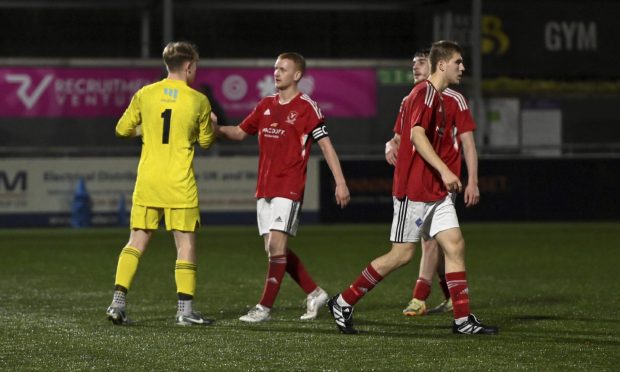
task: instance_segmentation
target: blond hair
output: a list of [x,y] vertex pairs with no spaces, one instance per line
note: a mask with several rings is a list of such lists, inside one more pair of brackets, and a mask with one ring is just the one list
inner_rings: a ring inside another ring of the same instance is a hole
[[305,72],[306,68],[306,63],[305,59],[301,54],[294,52],[284,52],[286,53],[282,53],[276,58],[281,59],[288,59],[292,61],[295,65],[296,69],[301,72],[301,76],[303,76]]
[[176,72],[182,67],[185,62],[197,62],[199,58],[197,47],[192,43],[185,41],[169,42],[164,49],[162,55],[165,64],[169,72]]

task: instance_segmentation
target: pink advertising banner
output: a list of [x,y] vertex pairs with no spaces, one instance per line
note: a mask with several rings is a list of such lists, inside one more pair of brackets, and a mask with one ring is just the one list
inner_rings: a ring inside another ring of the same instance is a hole
[[[157,68],[0,68],[0,89],[5,97],[0,103],[0,117],[39,117],[43,118],[72,117],[115,117],[121,115],[133,95],[140,87],[160,79],[163,71]],[[376,116],[376,74],[373,68],[314,68],[308,71],[300,83],[300,89],[317,101],[323,113],[328,117],[361,118]],[[204,92],[205,86],[209,86],[210,98],[215,99],[230,118],[244,118],[261,98],[274,92],[272,68],[200,68],[193,88]]]

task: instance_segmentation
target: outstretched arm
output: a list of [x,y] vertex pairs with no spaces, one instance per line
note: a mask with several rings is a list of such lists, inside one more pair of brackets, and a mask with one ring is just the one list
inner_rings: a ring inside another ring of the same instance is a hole
[[217,116],[211,112],[211,118],[213,126],[213,130],[215,134],[218,138],[222,138],[235,141],[241,141],[245,139],[249,134],[242,130],[239,125],[235,126],[219,126],[217,123]]
[[462,185],[459,179],[448,167],[441,159],[434,150],[427,137],[424,128],[420,126],[414,126],[411,131],[411,138],[412,142],[415,147],[415,151],[421,155],[423,159],[439,172],[445,187],[451,192],[455,191],[459,193],[462,189]]
[[468,179],[464,194],[464,201],[467,208],[478,204],[480,198],[480,194],[478,186],[478,159],[473,132],[464,132],[460,137],[463,147],[463,152],[468,173]]
[[336,203],[342,208],[346,207],[350,200],[350,196],[337,154],[328,136],[319,140],[318,144],[322,151],[324,157],[333,175],[336,185],[335,191]]

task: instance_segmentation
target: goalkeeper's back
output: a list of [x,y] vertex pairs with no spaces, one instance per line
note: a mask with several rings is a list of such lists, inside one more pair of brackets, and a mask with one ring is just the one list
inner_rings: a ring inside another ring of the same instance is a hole
[[[198,194],[192,165],[194,154],[194,145],[197,141],[201,147],[208,148],[214,139],[210,116],[211,106],[206,96],[188,86],[188,81],[175,79],[172,72],[167,79],[143,87],[135,94],[129,106],[115,127],[117,135],[123,137],[137,135],[137,128],[141,128],[143,146],[133,198],[133,202],[139,205],[154,207],[179,208],[192,208],[198,206]],[[195,63],[191,75],[195,75]]]

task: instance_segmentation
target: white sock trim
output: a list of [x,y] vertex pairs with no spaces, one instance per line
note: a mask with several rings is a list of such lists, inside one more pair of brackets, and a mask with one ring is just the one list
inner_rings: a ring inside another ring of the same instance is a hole
[[343,298],[342,295],[339,295],[336,301],[339,306],[352,306],[346,302]]
[[464,316],[466,317],[463,317],[456,319],[455,320],[456,325],[460,325],[466,321],[468,320],[468,316]]

